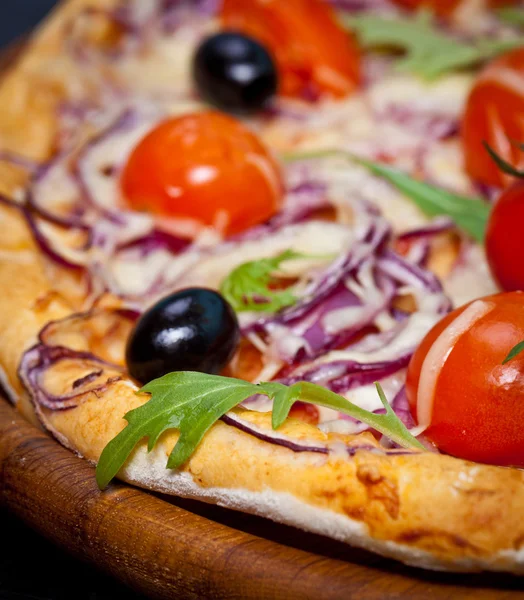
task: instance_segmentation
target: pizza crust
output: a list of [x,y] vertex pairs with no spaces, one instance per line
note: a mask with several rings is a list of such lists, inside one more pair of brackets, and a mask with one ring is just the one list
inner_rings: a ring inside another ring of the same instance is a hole
[[[524,504],[524,471],[480,465],[432,453],[390,455],[362,449],[351,458],[345,453],[320,454],[299,453],[264,442],[220,422],[209,433],[181,472],[166,470],[166,460],[178,437],[174,431],[165,433],[151,454],[140,443],[119,475],[122,479],[144,488],[197,499],[259,515],[358,546],[420,567],[460,571],[497,570],[524,574],[524,524],[521,517]],[[0,240],[0,337],[0,364],[10,387],[18,397],[18,407],[26,417],[36,420],[32,401],[23,390],[16,373],[20,357],[35,341],[43,325],[76,312],[80,308],[53,289],[46,259],[41,257],[19,212],[1,205],[0,212],[4,234]],[[42,160],[50,155],[56,130],[55,109],[68,93],[62,82],[81,76],[58,55],[64,33],[63,23],[88,6],[109,6],[113,0],[71,0],[52,18],[0,89],[0,101],[6,109],[0,117],[0,146]],[[123,415],[147,399],[136,395],[134,384],[126,379],[113,383],[97,397],[92,393],[80,406],[66,411],[39,410],[41,422],[67,445],[92,462],[96,462],[103,448],[126,424]],[[323,433],[318,428],[290,419],[279,432],[292,438],[354,445],[364,439],[371,444],[369,434],[350,436]],[[13,193],[22,181],[18,168],[2,165],[5,192]],[[270,430],[270,415],[242,411],[242,417]]]

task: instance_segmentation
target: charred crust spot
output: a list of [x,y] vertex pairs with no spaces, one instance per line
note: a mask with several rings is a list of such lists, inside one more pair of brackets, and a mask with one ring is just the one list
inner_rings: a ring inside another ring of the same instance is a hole
[[408,530],[404,532],[397,537],[397,541],[410,544],[415,544],[426,539],[431,540],[431,546],[437,548],[447,547],[452,546],[461,549],[468,549],[476,553],[480,550],[474,545],[464,538],[456,534],[443,531],[426,529],[418,529]]
[[347,516],[352,519],[360,521],[364,520],[365,516],[365,508],[361,506],[357,507],[350,507],[344,508],[344,511]]
[[520,550],[523,546],[524,548],[524,534],[522,534],[518,537],[517,537],[514,543],[514,549],[516,550]]
[[377,501],[382,504],[389,516],[393,519],[398,519],[400,508],[400,503],[397,484],[384,476],[376,465],[369,465],[365,464],[358,467],[357,472],[357,477],[361,483],[365,486],[369,502]]
[[378,484],[384,480],[384,476],[381,474],[379,469],[374,465],[360,465],[357,470],[357,477],[365,486]]
[[33,305],[33,309],[37,312],[46,311],[54,301],[61,301],[62,299],[61,295],[55,291],[49,291],[35,299]]

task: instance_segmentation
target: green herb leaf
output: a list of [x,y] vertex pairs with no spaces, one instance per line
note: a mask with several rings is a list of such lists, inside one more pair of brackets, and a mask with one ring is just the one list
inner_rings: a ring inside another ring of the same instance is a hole
[[509,352],[509,353],[502,363],[504,365],[506,364],[515,358],[523,351],[524,351],[524,341],[519,343]]
[[512,25],[520,27],[524,26],[524,10],[520,7],[503,7],[497,11],[497,14],[500,19]]
[[103,490],[118,473],[137,444],[144,438],[148,437],[148,452],[153,449],[163,432],[176,428],[181,434],[168,460],[167,468],[176,469],[183,465],[191,456],[210,427],[226,413],[253,395],[262,394],[274,400],[272,426],[276,429],[285,421],[294,402],[298,400],[331,408],[358,419],[374,428],[405,448],[425,449],[409,432],[392,410],[377,383],[377,388],[387,412],[383,415],[377,415],[364,410],[338,395],[317,385],[301,382],[289,387],[275,382],[255,384],[236,379],[193,372],[175,372],[153,381],[142,388],[139,393],[151,393],[151,399],[141,406],[127,413],[124,417],[129,423],[104,449],[97,466],[96,475],[98,486]]
[[290,289],[274,290],[270,288],[271,284],[279,280],[273,275],[285,261],[311,257],[291,250],[286,250],[277,256],[244,263],[233,270],[223,282],[220,287],[220,292],[228,301],[237,312],[247,311],[268,312],[275,312],[295,304],[297,299]]
[[356,161],[367,168],[376,175],[381,176],[412,200],[421,210],[429,216],[449,216],[457,226],[473,237],[477,242],[483,242],[486,228],[491,208],[486,202],[479,198],[472,198],[453,193],[442,188],[419,181],[400,171],[385,165],[362,159]]
[[522,45],[524,40],[493,40],[482,38],[470,43],[461,42],[448,36],[436,27],[432,15],[424,10],[414,17],[386,17],[370,14],[355,16],[341,16],[342,25],[356,33],[361,43],[368,48],[389,48],[405,50],[405,55],[396,66],[400,70],[416,74],[427,80],[432,80],[455,70],[473,67],[502,53]]
[[358,157],[348,152],[336,150],[324,150],[317,152],[291,153],[283,156],[284,160],[290,162],[300,160],[322,159],[332,157],[344,157],[366,168],[374,174],[383,178],[414,202],[427,216],[449,216],[455,224],[479,242],[483,242],[486,227],[490,212],[490,205],[479,198],[472,198],[453,193],[444,189],[415,179],[399,170],[386,165]]
[[[509,175],[514,176],[520,178],[524,178],[524,170],[520,170],[516,168],[497,154],[485,140],[483,144],[486,149],[490,155],[501,171]],[[522,150],[524,150],[524,145],[516,145]]]

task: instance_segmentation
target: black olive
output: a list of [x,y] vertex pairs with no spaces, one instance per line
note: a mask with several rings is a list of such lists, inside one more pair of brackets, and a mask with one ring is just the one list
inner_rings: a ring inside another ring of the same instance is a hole
[[240,336],[238,322],[233,309],[220,294],[210,289],[198,288],[189,288],[168,296],[146,311],[138,321],[128,340],[126,351],[126,360],[129,374],[143,384],[174,371],[196,371],[214,374],[219,373],[232,357],[236,349]]
[[193,76],[201,96],[210,103],[227,112],[248,113],[260,110],[277,91],[277,70],[273,59],[267,50],[256,41],[242,34],[233,32],[224,32],[206,38],[196,52],[193,64]]

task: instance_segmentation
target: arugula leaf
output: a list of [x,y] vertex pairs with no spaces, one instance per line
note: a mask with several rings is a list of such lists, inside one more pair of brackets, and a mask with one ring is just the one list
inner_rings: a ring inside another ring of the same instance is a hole
[[374,174],[383,178],[413,201],[427,216],[449,216],[455,224],[466,232],[478,242],[484,241],[485,231],[491,208],[488,203],[479,198],[472,198],[460,195],[430,184],[415,179],[399,170],[389,166],[359,157],[347,152],[336,150],[323,150],[316,152],[292,153],[284,155],[283,159],[289,162],[299,160],[319,159],[338,156],[346,158],[366,168]]
[[504,21],[512,25],[518,26],[520,27],[524,26],[524,11],[522,7],[511,7],[507,6],[509,7],[504,7],[496,11],[499,18]]
[[168,459],[167,468],[176,469],[183,465],[191,456],[206,433],[224,414],[250,397],[257,394],[265,395],[274,401],[272,425],[275,430],[285,421],[294,402],[298,400],[331,408],[358,419],[374,428],[404,447],[424,450],[424,446],[413,437],[389,406],[379,385],[377,389],[386,410],[386,415],[377,415],[364,410],[331,391],[311,383],[301,382],[288,387],[275,382],[255,384],[236,379],[194,372],[175,372],[151,382],[142,388],[139,393],[151,393],[151,399],[141,406],[127,413],[124,417],[129,423],[104,449],[97,465],[96,478],[100,489],[104,489],[118,473],[137,444],[144,438],[148,438],[148,452],[153,449],[162,433],[171,429],[179,429],[180,436]]
[[502,363],[503,366],[515,358],[523,351],[524,351],[524,341],[523,341],[519,343],[514,347],[512,349]]
[[[485,140],[483,144],[486,149],[490,155],[501,171],[509,175],[514,176],[520,178],[524,178],[524,170],[520,170],[516,168],[497,154]],[[523,150],[524,150],[524,145],[517,144],[516,146]]]
[[268,312],[275,312],[295,304],[298,300],[289,289],[281,290],[271,290],[270,285],[278,280],[272,275],[284,262],[295,259],[308,258],[308,256],[288,249],[277,256],[244,263],[233,270],[223,282],[220,287],[220,292],[237,312],[247,311]]
[[367,168],[373,173],[384,178],[412,200],[421,210],[429,216],[449,216],[457,226],[465,231],[478,242],[483,242],[486,228],[491,208],[488,203],[479,198],[472,198],[460,195],[415,179],[398,170],[382,164],[358,158],[357,162]]
[[500,54],[523,44],[523,40],[493,40],[482,38],[470,43],[459,41],[445,34],[435,26],[431,13],[423,11],[414,17],[386,17],[370,14],[354,16],[341,16],[342,25],[355,32],[364,46],[375,48],[391,47],[404,50],[406,55],[397,64],[397,69],[417,74],[427,80],[432,80],[451,71],[473,67]]

